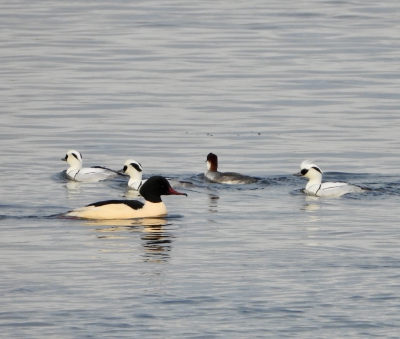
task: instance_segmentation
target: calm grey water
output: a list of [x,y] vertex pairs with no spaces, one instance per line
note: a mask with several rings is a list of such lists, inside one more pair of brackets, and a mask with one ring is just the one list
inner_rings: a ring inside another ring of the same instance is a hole
[[[18,1],[0,1],[0,147],[1,151],[0,252],[0,334],[6,338],[398,338],[400,330],[400,141],[400,4],[396,1],[186,1]],[[170,213],[166,219],[96,222],[60,219],[54,215],[100,200],[128,197],[125,179],[115,179],[94,184],[72,184],[64,178],[65,163],[59,161],[71,147],[82,152],[85,166],[102,165],[118,170],[129,157],[142,163],[146,176],[161,174],[194,183],[178,189],[187,193],[189,197],[173,196],[164,199]],[[303,159],[313,159],[325,173],[325,180],[344,180],[371,188],[368,193],[331,199],[310,198],[301,193],[306,181],[293,176]],[[210,151],[219,155],[220,171],[235,171],[263,178],[261,182],[248,186],[223,186],[204,182],[205,158]]]

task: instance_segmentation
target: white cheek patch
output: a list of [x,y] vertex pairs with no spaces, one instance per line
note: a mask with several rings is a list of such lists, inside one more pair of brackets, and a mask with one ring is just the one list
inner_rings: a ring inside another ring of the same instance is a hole
[[211,162],[209,161],[207,161],[207,170],[210,170],[211,168]]

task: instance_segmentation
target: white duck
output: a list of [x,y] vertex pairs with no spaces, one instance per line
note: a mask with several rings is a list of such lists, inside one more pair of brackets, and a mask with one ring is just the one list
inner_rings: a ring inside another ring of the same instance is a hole
[[112,170],[103,167],[97,166],[89,168],[82,168],[82,157],[81,153],[75,150],[68,150],[65,157],[60,160],[65,161],[71,166],[66,170],[67,177],[72,180],[80,182],[96,182],[110,178],[116,176],[118,173]]
[[130,178],[128,182],[128,186],[133,189],[133,190],[138,191],[147,179],[143,180],[142,179],[142,173],[143,169],[140,163],[139,163],[132,159],[128,159],[124,164],[124,168],[120,171],[127,174],[131,177]]
[[299,176],[303,176],[309,179],[304,192],[310,195],[313,195],[321,197],[334,196],[338,197],[348,193],[360,193],[366,190],[361,187],[347,183],[339,182],[328,182],[322,183],[322,172],[320,168],[309,160],[305,160],[300,164],[301,171],[293,175]]

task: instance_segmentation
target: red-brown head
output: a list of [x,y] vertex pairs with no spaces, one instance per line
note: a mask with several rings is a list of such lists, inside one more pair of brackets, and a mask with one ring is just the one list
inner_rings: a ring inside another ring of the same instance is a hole
[[218,159],[217,155],[213,154],[214,153],[209,153],[207,156],[207,169],[210,171],[216,172],[218,167]]

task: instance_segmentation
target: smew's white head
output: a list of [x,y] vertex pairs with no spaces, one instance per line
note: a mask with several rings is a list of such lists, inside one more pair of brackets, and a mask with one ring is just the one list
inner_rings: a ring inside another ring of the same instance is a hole
[[65,161],[70,165],[70,168],[68,169],[76,169],[78,170],[82,168],[82,157],[81,153],[75,150],[68,150],[65,157],[60,160]]
[[321,169],[311,161],[309,160],[305,160],[301,163],[300,167],[301,169],[300,174],[305,177],[311,180],[319,178],[322,178],[322,173],[323,173]]
[[307,182],[306,189],[307,189],[314,185],[320,185],[322,180],[322,173],[323,173],[320,168],[311,161],[309,160],[305,160],[300,164],[301,171],[295,174],[296,175],[305,177],[309,179],[308,184]]
[[140,163],[139,163],[132,159],[128,159],[124,164],[122,171],[130,176],[130,181],[129,179],[128,185],[129,185],[134,182],[141,181],[142,179],[142,173],[143,169]]

